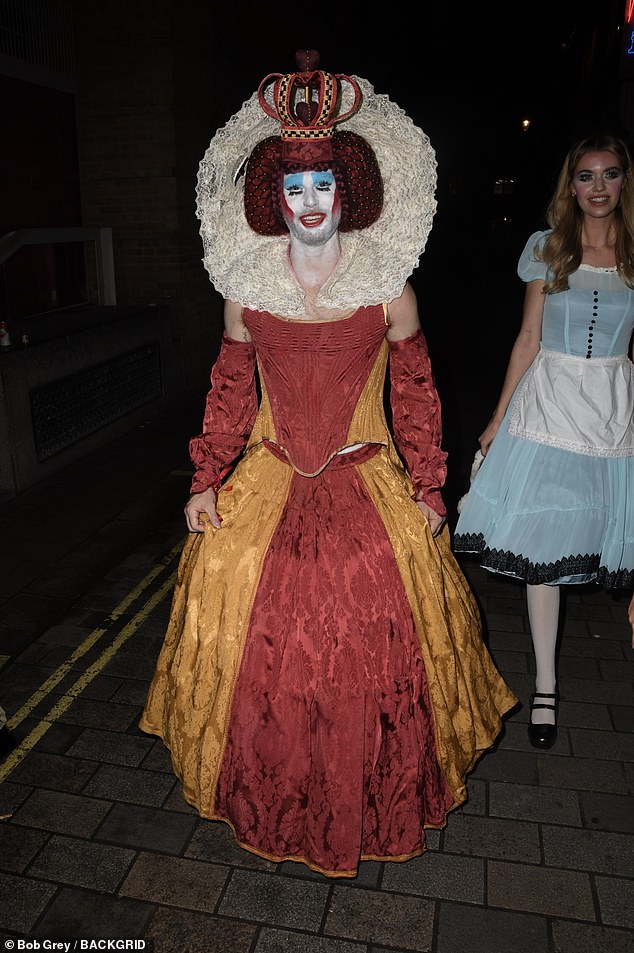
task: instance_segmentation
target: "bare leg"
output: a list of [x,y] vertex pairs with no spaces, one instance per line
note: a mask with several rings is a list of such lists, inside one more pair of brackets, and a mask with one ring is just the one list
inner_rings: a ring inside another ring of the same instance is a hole
[[[540,585],[527,585],[527,604],[536,665],[536,678],[535,689],[537,693],[555,693],[556,687],[555,656],[560,606],[560,586]],[[555,711],[537,707],[530,718],[534,724],[555,724]],[[550,702],[548,698],[540,701]]]

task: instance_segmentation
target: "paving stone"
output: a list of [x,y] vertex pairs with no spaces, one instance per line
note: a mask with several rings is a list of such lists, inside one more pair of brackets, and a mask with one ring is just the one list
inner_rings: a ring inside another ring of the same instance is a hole
[[186,815],[127,804],[115,804],[110,812],[95,834],[95,839],[143,849],[151,849],[171,854],[180,854],[195,827],[196,819]]
[[[622,659],[608,659],[599,661],[599,669],[601,678],[607,682],[612,683],[622,682],[631,689],[631,660]],[[634,699],[631,694],[631,703]]]
[[519,911],[596,921],[590,879],[587,874],[560,869],[489,861],[487,865],[487,905]]
[[119,687],[113,695],[111,699],[113,703],[126,703],[141,708],[144,706],[148,693],[148,684],[145,680],[121,679]]
[[386,864],[381,889],[433,898],[455,900],[459,902],[483,904],[485,895],[485,861],[479,858],[463,857],[442,853],[433,853],[427,852],[421,857],[413,859],[406,864]]
[[590,681],[581,679],[577,680],[570,678],[565,682],[565,693],[562,686],[562,692],[565,696],[566,700],[584,702],[591,702],[595,704],[613,704],[632,705],[632,687],[630,683],[616,683],[604,682],[599,679]]
[[116,764],[135,766],[139,765],[147,753],[153,742],[147,737],[133,737],[124,734],[85,728],[67,753],[74,757],[81,757],[101,762],[108,762]]
[[488,792],[488,786],[486,782],[470,777],[467,783],[467,801],[457,810],[461,813],[466,814],[473,814],[482,816],[486,814],[486,804]]
[[524,621],[521,615],[515,616],[509,615],[502,613],[491,612],[487,611],[486,616],[489,631],[501,630],[503,632],[524,632],[526,629]]
[[600,623],[592,627],[592,635],[596,634],[600,637],[582,638],[567,637],[562,642],[561,651],[576,657],[592,657],[598,659],[622,659],[621,647],[608,637],[602,637],[602,632],[607,634],[607,630],[618,628],[614,623]]
[[512,590],[504,591],[504,595],[491,595],[487,601],[487,615],[490,613],[516,615],[522,615],[522,606],[523,600],[520,591],[516,590]]
[[[519,783],[530,784],[536,784],[538,776],[537,771],[537,757],[533,754],[526,755],[523,751],[512,751],[501,748],[486,755],[476,764],[472,777],[482,780],[497,780],[504,781],[511,777]],[[524,728],[521,738],[524,738],[526,733]]]
[[15,664],[27,666],[37,666],[50,669],[49,675],[61,665],[66,662],[72,651],[75,646],[69,645],[52,645],[39,641],[35,641],[16,657]]
[[526,673],[528,669],[530,648],[529,637],[525,632],[513,632],[491,631],[487,641],[490,652],[494,654],[496,658],[502,661],[506,655],[513,655],[515,659],[511,667],[507,670],[504,665],[500,665],[500,670],[509,675]]
[[141,853],[138,857],[119,890],[119,894],[159,904],[212,913],[230,874],[226,866],[220,866],[188,859],[161,856],[157,854]]
[[153,905],[127,898],[121,898],[100,892],[94,892],[79,888],[61,887],[45,914],[31,931],[31,937],[58,938],[122,938],[131,939],[144,937],[148,924],[155,909]]
[[634,882],[630,879],[626,879],[615,877],[595,877],[594,881],[598,897],[602,922],[606,925],[629,929],[632,933],[633,944],[634,948]]
[[277,868],[276,864],[238,846],[230,829],[225,823],[198,819],[195,830],[185,852],[185,856],[214,863],[220,863],[272,872]]
[[616,871],[634,871],[634,836],[600,831],[579,830],[544,826],[542,830],[543,846],[545,863],[549,866],[610,874]]
[[96,770],[96,763],[33,750],[14,770],[11,776],[14,782],[75,793],[79,792]]
[[[82,689],[78,697],[83,700],[108,701],[114,700],[115,693],[121,684],[123,684],[123,680],[119,678],[113,678],[103,675],[98,675],[89,681]],[[69,672],[66,678],[60,682],[58,688],[59,694],[65,694],[69,689],[74,688],[78,675],[77,670]]]
[[522,652],[505,651],[500,648],[496,648],[492,652],[496,666],[501,671],[508,673],[514,672],[523,673],[527,672],[527,656]]
[[608,792],[626,794],[630,791],[623,765],[616,763],[576,757],[559,757],[551,754],[551,757],[541,759],[538,766],[539,784],[559,788],[568,788],[580,791]]
[[587,704],[579,702],[565,702],[561,701],[559,723],[569,728],[577,727],[607,731],[613,731],[613,725],[608,706],[604,705]]
[[[161,907],[156,912],[144,937],[153,943],[153,953],[213,953],[244,953],[251,950],[257,928],[250,924],[229,919],[216,918],[202,914],[182,911]],[[295,948],[294,953],[299,953],[302,948]]]
[[389,945],[407,950],[431,950],[435,907],[433,902],[421,898],[361,889],[350,889],[337,884],[333,891],[323,932],[327,935],[341,937],[362,942]]
[[[8,701],[10,695],[20,694],[28,697],[39,688],[42,683],[49,677],[51,673],[48,667],[30,664],[23,664],[16,661],[0,671],[0,686],[2,690],[3,706],[7,712],[13,712],[17,710]],[[3,647],[3,652],[7,651],[1,638],[0,643]]]
[[0,815],[9,815],[13,816],[19,808],[27,799],[32,792],[32,788],[27,786],[5,781],[0,786]]
[[115,732],[125,732],[134,723],[138,721],[138,707],[124,704],[115,704],[111,701],[106,702],[79,696],[70,707],[59,719],[66,723],[80,725],[87,728],[99,728],[107,727],[108,731]]
[[59,645],[67,647],[73,650],[83,644],[85,640],[97,626],[87,626],[78,622],[70,616],[66,616],[63,621],[58,624],[51,626],[39,636],[38,643],[49,645]]
[[[592,657],[579,657],[567,654],[560,653],[558,666],[560,685],[565,686],[569,679],[586,679],[589,681],[598,679],[600,677],[599,664],[597,660]],[[592,697],[589,693],[587,697]]]
[[[526,766],[532,774],[535,762],[534,756],[535,752],[531,746],[527,734],[527,726],[525,720],[506,720],[504,726],[504,733],[499,742],[498,753],[504,753],[507,757],[509,752],[528,752],[530,759]],[[499,770],[495,770],[494,776],[502,781],[502,774]]]
[[47,833],[22,827],[9,821],[0,822],[0,868],[13,873],[22,873],[49,837]]
[[571,620],[578,619],[588,623],[601,622],[611,622],[610,606],[600,604],[599,600],[576,602],[568,598],[566,604],[566,618]]
[[444,903],[440,905],[435,953],[552,953],[549,947],[547,925],[545,918],[523,913],[512,913],[486,908],[469,906],[461,907],[455,904]]
[[552,924],[554,943],[553,949],[555,953],[631,953],[634,945],[631,931],[618,930],[608,927],[583,924],[567,921],[554,920]]
[[[47,727],[46,731],[38,740],[34,746],[33,750],[55,754],[64,754],[75,742],[82,732],[80,727],[63,724],[59,722],[55,722]],[[31,731],[39,725],[38,719],[28,718],[14,731],[25,739]]]
[[237,869],[233,872],[218,911],[223,916],[255,921],[282,927],[301,929],[316,933],[322,921],[330,889],[330,885],[293,878],[286,878],[258,871]]
[[0,928],[20,934],[29,934],[34,924],[55,893],[57,888],[52,884],[45,884],[23,877],[7,873],[0,872],[0,896],[3,900],[0,904]]
[[149,748],[142,763],[143,768],[149,770],[167,773],[174,777],[174,772],[172,764],[170,752],[161,740],[146,734],[142,734],[142,738],[148,740],[150,744]]
[[317,937],[304,933],[292,933],[264,927],[261,932],[253,953],[308,953],[364,953],[366,947],[353,942],[321,936]]
[[455,814],[451,819],[444,833],[444,851],[447,853],[496,858],[528,863],[539,863],[541,859],[538,825],[526,822],[516,821],[484,817],[486,818]]
[[618,831],[634,835],[634,807],[631,796],[611,794],[583,793],[579,794],[584,818],[584,827],[609,831]]
[[634,760],[634,737],[630,734],[613,732],[571,729],[571,735],[573,752],[576,756],[621,762]]
[[156,664],[156,659],[153,654],[146,657],[142,656],[138,656],[128,651],[119,651],[108,664],[106,671],[109,676],[120,676],[124,678],[131,678],[137,680],[150,680],[153,675]]
[[610,706],[609,710],[614,728],[617,732],[634,732],[634,707],[630,706]]
[[[171,780],[172,785],[170,793],[162,805],[166,810],[177,811],[193,815],[198,816],[198,812],[194,806],[189,804],[185,799],[183,795],[181,785],[175,779]],[[157,772],[149,772],[154,774]]]
[[492,782],[489,786],[489,816],[512,818],[520,820],[543,822],[581,827],[581,815],[576,793],[568,790],[563,790],[552,787],[544,788],[534,785],[526,785]]
[[57,882],[109,892],[114,892],[134,860],[135,852],[121,848],[62,836],[53,836],[29,868],[28,874]]
[[135,804],[158,807],[162,805],[175,784],[174,779],[155,772],[115,765],[102,765],[86,785],[83,791],[85,795],[116,801],[130,802]]
[[109,802],[56,791],[35,789],[30,796],[14,814],[13,820],[21,825],[79,837],[91,837],[111,806]]

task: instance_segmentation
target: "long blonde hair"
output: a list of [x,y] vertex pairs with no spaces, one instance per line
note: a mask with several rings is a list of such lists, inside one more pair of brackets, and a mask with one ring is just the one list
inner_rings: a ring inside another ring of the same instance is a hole
[[549,274],[544,287],[544,293],[555,293],[567,290],[569,275],[578,269],[582,259],[582,229],[583,215],[574,197],[571,193],[574,173],[583,155],[591,151],[607,151],[613,154],[624,173],[624,183],[614,217],[616,235],[615,254],[619,275],[628,287],[634,288],[634,184],[631,179],[634,174],[634,163],[629,148],[623,140],[611,134],[604,134],[599,136],[583,138],[575,143],[569,150],[558,178],[556,188],[547,208],[546,219],[552,231],[536,255],[548,266]]

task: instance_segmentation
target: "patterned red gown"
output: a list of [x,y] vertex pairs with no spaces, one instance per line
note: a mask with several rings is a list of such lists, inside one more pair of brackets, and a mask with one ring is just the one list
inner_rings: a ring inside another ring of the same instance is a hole
[[[273,861],[296,860],[329,876],[355,876],[360,860],[404,860],[424,852],[424,829],[444,826],[448,812],[466,800],[465,776],[501,730],[501,716],[517,702],[495,668],[484,644],[476,603],[450,551],[448,530],[434,538],[412,496],[417,491],[439,512],[445,455],[440,449],[440,413],[423,335],[387,345],[384,308],[361,308],[345,319],[323,323],[288,321],[267,313],[243,311],[253,344],[225,339],[213,372],[202,434],[191,441],[195,493],[215,484],[238,456],[217,497],[223,527],[190,536],[183,551],[168,630],[141,722],[143,730],[163,737],[186,797],[204,817],[228,822],[241,846]],[[399,456],[386,423],[382,396],[389,357],[394,432]],[[259,408],[255,383],[256,362],[261,386]]]

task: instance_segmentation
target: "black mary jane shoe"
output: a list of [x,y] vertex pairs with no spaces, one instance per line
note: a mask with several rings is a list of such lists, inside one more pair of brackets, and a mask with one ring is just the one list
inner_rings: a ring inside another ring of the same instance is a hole
[[[549,749],[554,745],[557,735],[557,728],[556,724],[534,724],[529,717],[528,731],[528,735],[530,743],[534,748],[545,749]],[[536,709],[547,709],[555,712],[555,721],[557,713],[557,705],[559,698],[558,693],[540,693],[536,692],[530,696],[530,706],[531,714]],[[548,703],[540,701],[536,701],[536,699],[550,699],[555,703]]]

